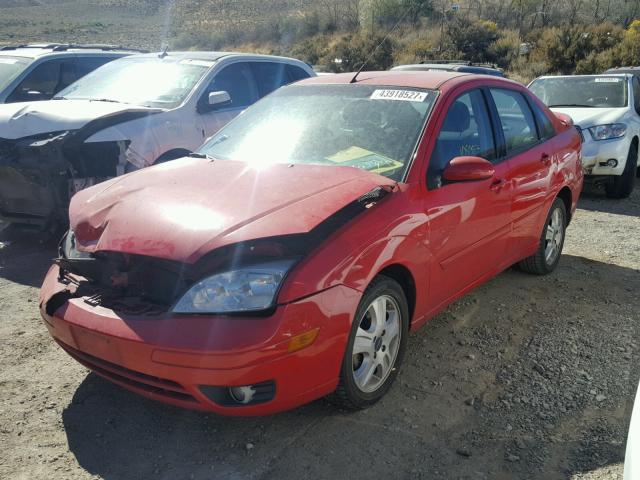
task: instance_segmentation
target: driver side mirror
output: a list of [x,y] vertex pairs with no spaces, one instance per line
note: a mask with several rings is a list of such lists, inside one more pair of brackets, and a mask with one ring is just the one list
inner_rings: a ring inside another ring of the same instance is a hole
[[444,170],[443,177],[445,181],[450,182],[476,181],[489,179],[493,177],[495,173],[494,166],[487,160],[481,157],[469,156],[461,156],[453,158]]
[[208,105],[214,109],[229,105],[231,102],[231,98],[230,94],[226,91],[215,91],[209,93],[208,98]]

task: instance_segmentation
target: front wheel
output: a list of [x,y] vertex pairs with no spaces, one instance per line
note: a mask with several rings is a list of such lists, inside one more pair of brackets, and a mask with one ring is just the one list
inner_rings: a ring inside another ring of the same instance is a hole
[[635,175],[637,170],[638,152],[638,147],[634,141],[630,147],[624,170],[620,176],[615,176],[605,187],[605,191],[608,198],[621,199],[629,197],[633,190],[635,181]]
[[392,279],[381,275],[374,279],[365,292],[355,315],[342,364],[339,384],[335,392],[329,397],[330,401],[344,408],[353,410],[362,409],[374,404],[388,391],[396,377],[404,356],[407,338],[409,319],[409,312],[406,297],[400,285]]
[[551,273],[556,267],[559,262],[564,242],[567,222],[567,214],[565,205],[561,198],[556,198],[548,214],[540,240],[537,252],[533,255],[519,262],[520,269],[528,273],[543,275]]

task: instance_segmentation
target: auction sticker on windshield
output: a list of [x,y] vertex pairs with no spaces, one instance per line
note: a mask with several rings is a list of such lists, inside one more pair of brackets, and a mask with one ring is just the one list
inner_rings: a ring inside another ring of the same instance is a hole
[[402,90],[382,89],[378,89],[373,92],[370,98],[378,100],[394,100],[418,102],[423,102],[427,97],[427,92],[422,92],[411,90]]
[[613,78],[601,77],[595,79],[595,82],[600,83],[616,83],[622,81],[622,79],[618,78]]

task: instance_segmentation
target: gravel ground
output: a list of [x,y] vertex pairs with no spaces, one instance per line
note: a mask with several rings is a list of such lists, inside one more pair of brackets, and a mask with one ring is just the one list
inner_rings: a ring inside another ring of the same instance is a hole
[[345,414],[320,401],[290,412],[266,418],[236,419],[180,410],[140,398],[97,377],[67,357],[48,336],[37,311],[37,288],[55,252],[54,242],[38,244],[5,231],[1,238],[12,242],[0,246],[0,479],[171,479],[372,478],[547,478],[621,479],[626,433],[636,385],[640,375],[639,348],[640,274],[640,184],[631,200],[611,201],[594,188],[584,194],[569,232],[559,270],[547,277],[533,277],[511,269],[452,305],[410,338],[405,365],[393,389],[383,401],[367,411]]

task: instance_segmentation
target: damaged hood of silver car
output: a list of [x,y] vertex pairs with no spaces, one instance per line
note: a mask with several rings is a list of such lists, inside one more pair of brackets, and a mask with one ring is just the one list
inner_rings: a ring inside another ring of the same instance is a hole
[[46,133],[78,130],[94,120],[128,111],[156,111],[156,109],[115,102],[92,100],[51,100],[29,103],[13,103],[0,105],[0,138],[9,140],[35,136]]
[[364,197],[369,206],[371,193],[382,189],[391,190],[396,182],[377,174],[351,167],[334,166],[273,164],[260,169],[237,161],[184,158],[119,177],[79,192],[73,197],[70,207],[70,226],[74,230],[79,249],[86,252],[114,252],[155,257],[189,263],[194,263],[205,254],[219,247],[261,238],[307,233],[351,203]]

